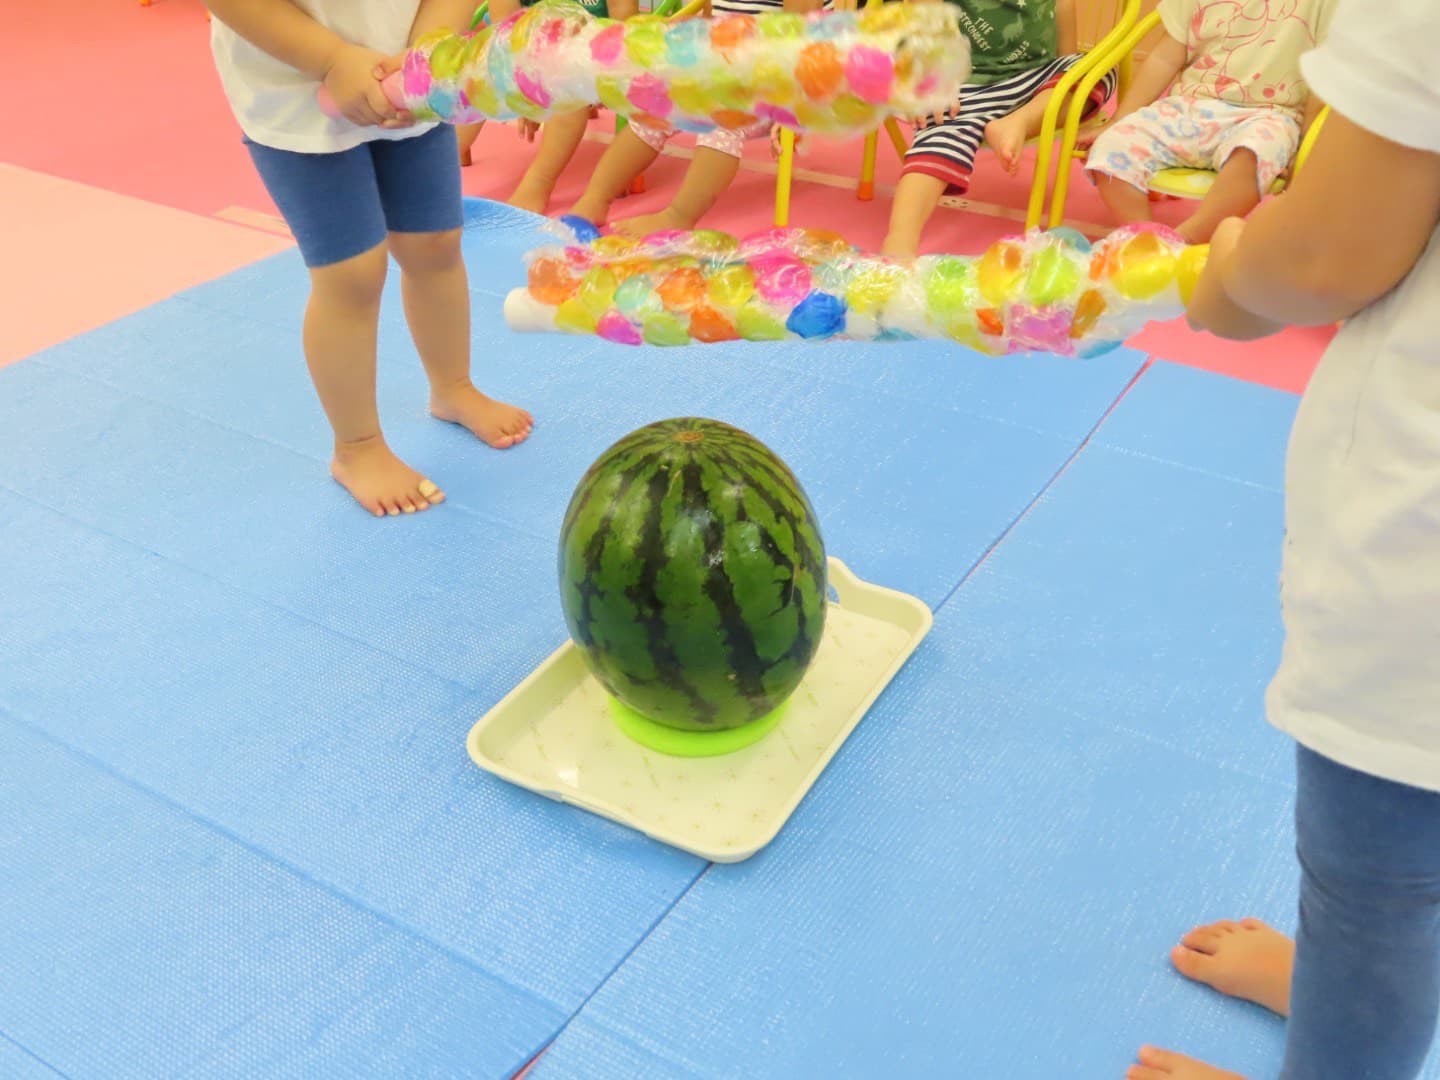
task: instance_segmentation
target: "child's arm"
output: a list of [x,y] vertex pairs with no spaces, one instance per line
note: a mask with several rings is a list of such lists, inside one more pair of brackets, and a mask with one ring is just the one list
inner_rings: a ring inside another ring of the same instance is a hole
[[613,19],[623,21],[635,16],[638,12],[638,0],[608,0],[607,9],[609,17]]
[[422,0],[412,24],[409,40],[413,43],[430,32],[446,29],[456,33],[468,31],[479,0]]
[[205,0],[212,15],[249,42],[275,58],[323,82],[342,114],[353,123],[364,125],[399,126],[409,121],[392,106],[381,88],[377,76],[386,58],[378,51],[350,43],[311,18],[289,0]]
[[1188,57],[1186,45],[1165,32],[1158,43],[1148,54],[1136,73],[1130,86],[1117,105],[1115,121],[1155,102],[1174,81],[1186,65]]
[[1057,52],[1059,56],[1068,56],[1079,52],[1078,18],[1074,0],[1057,0],[1055,11],[1057,38]]
[[[1286,197],[1262,204],[1246,222],[1226,221],[1213,239],[1210,258],[1188,311],[1191,324],[1220,336],[1243,340],[1265,336],[1287,325],[1326,325],[1352,316],[1389,291],[1405,277],[1428,244],[1440,218],[1440,154],[1405,147],[1374,134],[1332,111],[1309,159]],[[1356,196],[1365,198],[1365,214],[1335,212]],[[1356,184],[1363,169],[1363,187]]]
[[[1152,103],[1159,98],[1186,66],[1188,55],[1184,43],[1164,33],[1161,40],[1142,62],[1129,87],[1122,96],[1109,123],[1114,123]],[[1103,129],[1097,123],[1081,128],[1076,147],[1088,150]]]
[[489,21],[492,26],[499,24],[519,10],[521,6],[519,0],[490,0],[489,7]]

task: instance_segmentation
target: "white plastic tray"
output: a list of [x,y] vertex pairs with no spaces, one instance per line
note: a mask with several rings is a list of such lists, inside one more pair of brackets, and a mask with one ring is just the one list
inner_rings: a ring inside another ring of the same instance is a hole
[[473,726],[466,743],[475,764],[509,782],[632,827],[657,840],[715,862],[739,862],[754,855],[776,835],[839,748],[931,628],[933,617],[928,607],[915,597],[861,581],[839,559],[829,559],[829,581],[837,597],[828,610],[824,636],[813,663],[775,730],[751,747],[714,758],[679,758],[646,749],[622,734],[612,717],[608,696],[586,669],[579,651],[568,641]]

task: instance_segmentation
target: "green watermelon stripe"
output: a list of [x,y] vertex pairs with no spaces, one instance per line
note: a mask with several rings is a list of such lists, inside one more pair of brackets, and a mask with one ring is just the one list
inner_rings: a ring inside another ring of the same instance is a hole
[[[731,670],[737,682],[740,693],[747,698],[768,697],[761,674],[768,666],[760,657],[737,598],[735,584],[725,571],[722,564],[709,567],[701,589],[716,608],[719,619],[719,629]],[[683,469],[683,492],[688,501],[697,501],[705,496],[701,468],[693,463]],[[723,550],[724,540],[724,520],[712,514],[704,530],[708,550]]]
[[[580,554],[580,566],[597,565],[612,530],[615,514],[624,503],[625,496],[638,478],[639,472],[627,472],[622,474],[614,496],[601,512],[600,520],[590,529],[588,541]],[[590,629],[593,616],[591,607],[599,591],[597,586],[584,578],[568,574],[562,563],[562,580],[575,580],[575,587],[581,603],[578,623],[581,639],[578,643],[584,647],[592,646],[595,641]],[[567,533],[561,549],[562,555],[570,549]],[[577,511],[576,518],[577,523],[581,515]]]
[[742,460],[736,456],[727,453],[718,456],[742,472],[764,472],[773,486],[751,483],[751,489],[770,509],[777,518],[794,520],[800,527],[797,531],[797,547],[803,540],[804,554],[803,565],[812,572],[823,574],[823,543],[818,535],[805,527],[806,522],[815,520],[814,512],[797,481],[792,481],[795,490],[803,493],[796,506],[785,494],[774,471],[768,468],[763,459]]
[[647,644],[657,668],[669,667],[674,674],[656,681],[684,695],[694,711],[694,720],[704,724],[713,724],[719,712],[718,706],[680,673],[682,669],[673,648],[663,611],[646,611],[649,599],[657,594],[657,578],[666,561],[660,520],[665,508],[665,496],[672,481],[669,469],[657,467],[647,480],[646,518],[639,532],[643,544],[632,552],[641,567],[639,581],[627,590],[627,596],[637,608],[637,620],[645,631]]

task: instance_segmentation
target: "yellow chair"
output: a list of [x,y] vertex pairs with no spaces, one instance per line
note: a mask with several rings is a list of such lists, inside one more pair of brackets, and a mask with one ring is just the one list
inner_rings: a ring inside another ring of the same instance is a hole
[[[1066,98],[1084,75],[1092,70],[1139,19],[1141,0],[1113,0],[1113,24],[1100,41],[1085,51],[1083,58],[1064,74],[1057,84],[1043,119],[1041,133],[1032,141],[1040,146],[1027,214],[1027,229],[1040,222],[1048,181],[1051,146],[1056,138],[1059,112]],[[793,179],[795,138],[793,130],[783,129],[780,136],[781,149],[777,172],[775,224],[783,227],[789,223]],[[879,131],[871,131],[865,138],[856,198],[866,202],[873,199]],[[894,117],[885,120],[883,129],[902,161],[910,144]],[[854,10],[856,0],[837,0],[835,7]],[[1109,70],[1109,66],[1097,73],[1086,89],[1086,94]],[[877,4],[883,0],[868,0]]]
[[[1211,169],[1173,168],[1160,171],[1150,180],[1149,191],[1161,195],[1194,200],[1202,199],[1213,185],[1216,174]],[[1159,13],[1152,13],[1136,23],[1113,46],[1111,52],[1101,63],[1121,70],[1121,94],[1128,86],[1132,72],[1134,51],[1160,24]],[[1069,167],[1062,167],[1056,179],[1047,225],[1053,229],[1063,222],[1070,177]],[[1086,156],[1087,151],[1077,151],[1075,145],[1081,120],[1079,111],[1072,105],[1061,139],[1060,160],[1065,162]],[[1305,135],[1297,152],[1292,172],[1297,171],[1308,157],[1329,110],[1327,106],[1321,110]],[[1272,192],[1277,193],[1284,189],[1284,178],[1276,179]],[[1091,84],[1087,76],[1081,92],[1086,94]]]

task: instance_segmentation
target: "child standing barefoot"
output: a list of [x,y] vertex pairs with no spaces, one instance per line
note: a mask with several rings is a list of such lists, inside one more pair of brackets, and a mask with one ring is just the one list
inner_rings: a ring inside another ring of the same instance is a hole
[[[302,338],[310,373],[334,433],[333,476],[376,517],[424,510],[444,499],[438,486],[399,460],[383,440],[376,407],[376,363],[379,305],[391,254],[400,266],[405,314],[430,382],[430,408],[435,417],[462,425],[491,446],[506,448],[526,439],[533,425],[529,413],[481,395],[470,380],[469,293],[459,242],[462,221],[458,155],[453,128],[414,125],[390,105],[378,82],[410,40],[439,27],[467,25],[470,3],[444,0],[207,0],[213,15],[212,45],[221,79],[258,171],[296,238],[312,279]],[[345,118],[325,117],[315,95],[323,83]]]
[[[1220,225],[1189,312],[1192,324],[1235,340],[1262,337],[1288,324],[1321,325],[1348,320],[1324,356],[1302,400],[1289,447],[1282,597],[1287,638],[1267,702],[1270,721],[1299,741],[1296,828],[1301,877],[1298,931],[1295,942],[1254,921],[1205,926],[1185,936],[1172,958],[1182,974],[1289,1016],[1282,1080],[1413,1080],[1423,1068],[1440,1013],[1440,304],[1440,98],[1433,67],[1440,12],[1433,0],[1372,0],[1340,5],[1326,42],[1301,61],[1307,81],[1333,109],[1307,164],[1285,196]],[[1126,1075],[1133,1080],[1214,1080],[1234,1076],[1169,1051],[1146,1048]]]
[[1219,174],[1195,213],[1177,229],[1191,243],[1205,243],[1221,220],[1251,212],[1287,168],[1320,104],[1308,93],[1298,60],[1322,38],[1334,5],[1328,0],[1164,0],[1157,7],[1165,34],[1147,56],[1116,111],[1113,123],[1095,136],[1087,165],[1111,214],[1122,224],[1150,220],[1148,184],[1157,171],[1178,166],[1213,169]]
[[[902,260],[917,256],[922,231],[945,193],[962,194],[969,189],[975,156],[983,140],[990,146],[1008,172],[1016,172],[1025,141],[1039,132],[1045,108],[1060,77],[1079,60],[1075,0],[955,0],[962,29],[971,41],[972,71],[969,82],[962,87],[959,102],[945,113],[923,118],[907,154],[894,200],[883,253]],[[1100,108],[1113,92],[1115,80],[1112,72],[1095,87],[1089,109]]]

